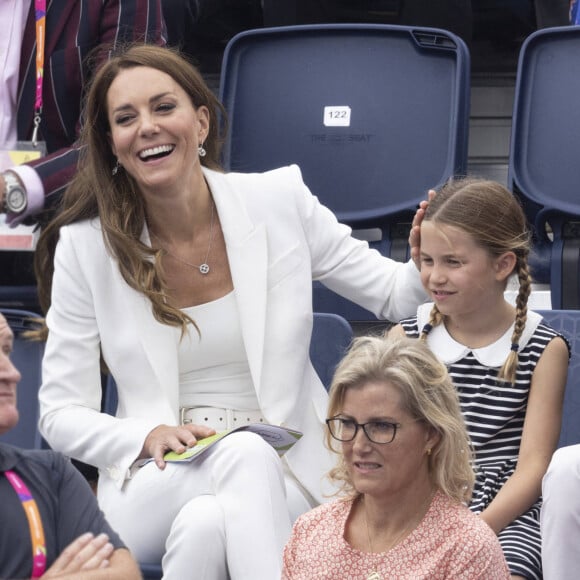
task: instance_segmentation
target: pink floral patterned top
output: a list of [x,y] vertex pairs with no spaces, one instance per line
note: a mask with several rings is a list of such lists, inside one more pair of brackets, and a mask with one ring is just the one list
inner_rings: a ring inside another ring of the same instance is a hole
[[486,523],[466,508],[439,492],[434,497],[430,507],[420,524],[401,542],[385,553],[375,554],[360,551],[351,547],[344,538],[345,526],[353,504],[353,500],[339,500],[322,505],[302,515],[295,523],[291,537],[284,550],[284,561],[283,580],[345,579],[354,580],[369,578],[371,573],[376,570],[382,579],[395,578],[399,580],[440,580],[445,579],[462,580],[509,580],[510,574],[499,543],[496,536]]

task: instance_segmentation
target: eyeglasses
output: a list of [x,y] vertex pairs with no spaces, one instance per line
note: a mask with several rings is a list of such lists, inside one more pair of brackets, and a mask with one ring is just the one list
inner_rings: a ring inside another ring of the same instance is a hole
[[361,424],[351,419],[339,417],[335,417],[325,420],[331,435],[335,439],[342,442],[349,442],[354,440],[358,432],[359,428],[362,428],[366,436],[371,442],[379,444],[386,444],[391,443],[394,439],[398,428],[401,424],[384,421],[373,421]]

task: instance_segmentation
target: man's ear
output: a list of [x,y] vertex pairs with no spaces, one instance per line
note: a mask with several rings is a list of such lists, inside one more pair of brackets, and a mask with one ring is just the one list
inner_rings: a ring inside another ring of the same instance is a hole
[[495,259],[494,263],[494,267],[496,271],[496,279],[499,281],[503,281],[507,279],[513,272],[516,266],[517,258],[514,252],[510,251],[506,252]]

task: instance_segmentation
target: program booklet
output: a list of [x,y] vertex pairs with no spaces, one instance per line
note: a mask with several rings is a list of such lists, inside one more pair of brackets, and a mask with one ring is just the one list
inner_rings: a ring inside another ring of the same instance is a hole
[[172,451],[165,454],[164,459],[168,462],[191,462],[201,455],[212,446],[225,437],[233,433],[243,431],[248,431],[259,435],[276,450],[280,457],[287,451],[302,437],[302,433],[296,430],[274,425],[255,423],[241,426],[230,430],[222,431],[203,439],[197,441],[196,445],[188,449],[183,454],[178,454]]

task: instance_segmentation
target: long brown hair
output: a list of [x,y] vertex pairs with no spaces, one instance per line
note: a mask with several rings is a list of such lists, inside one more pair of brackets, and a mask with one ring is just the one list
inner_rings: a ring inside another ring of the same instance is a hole
[[[531,243],[530,233],[522,207],[514,195],[502,185],[494,181],[471,178],[464,178],[450,181],[438,192],[427,208],[424,219],[440,225],[452,226],[465,232],[492,257],[497,257],[507,252],[513,252],[516,257],[515,272],[519,281],[519,289],[516,300],[516,313],[514,330],[511,338],[512,348],[498,374],[498,379],[514,384],[518,362],[517,346],[525,326],[527,315],[527,305],[531,290],[531,278],[528,262]],[[425,341],[429,329],[441,323],[443,317],[434,304],[427,328],[422,330],[421,337]]]
[[199,159],[204,166],[220,170],[219,160],[226,120],[225,111],[196,68],[172,49],[143,44],[134,44],[113,55],[97,72],[87,94],[84,117],[85,121],[81,135],[79,168],[73,180],[65,192],[58,213],[41,234],[35,254],[35,270],[41,307],[46,314],[50,304],[54,256],[61,226],[96,217],[100,219],[105,244],[118,263],[121,274],[129,286],[151,299],[155,318],[162,323],[180,327],[184,331],[190,319],[178,309],[170,305],[165,299],[166,288],[161,263],[161,252],[150,248],[140,241],[146,219],[144,201],[133,178],[123,169],[113,176],[113,169],[116,163],[109,141],[110,130],[107,107],[107,96],[110,86],[121,71],[137,67],[147,67],[159,70],[171,76],[189,96],[194,107],[206,106],[209,111],[209,130],[204,146],[207,155]]

